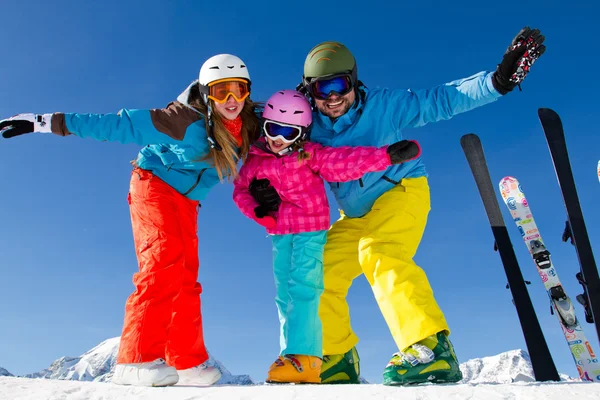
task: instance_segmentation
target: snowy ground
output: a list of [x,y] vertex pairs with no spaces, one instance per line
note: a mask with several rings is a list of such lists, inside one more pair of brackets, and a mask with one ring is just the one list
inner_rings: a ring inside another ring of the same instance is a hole
[[534,399],[554,400],[577,399],[600,399],[600,384],[579,382],[543,383],[486,384],[428,385],[408,388],[400,387],[387,387],[380,385],[305,385],[287,386],[263,385],[241,386],[221,386],[206,388],[186,387],[152,388],[124,387],[107,383],[0,377],[0,400],[162,400],[186,400],[241,399],[247,400],[290,399],[298,400],[309,399],[345,400],[364,399],[396,400],[461,399],[480,399],[484,400],[513,399],[525,400]]

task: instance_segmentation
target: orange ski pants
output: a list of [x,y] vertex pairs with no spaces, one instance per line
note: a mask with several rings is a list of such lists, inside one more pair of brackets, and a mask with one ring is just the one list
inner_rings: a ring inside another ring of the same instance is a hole
[[201,285],[197,281],[199,267],[197,225],[199,202],[188,199],[149,171],[135,168],[132,173],[128,198],[135,246],[139,269],[132,279],[136,289],[126,302],[124,323],[117,361],[119,363],[132,363],[149,362],[161,357],[170,365],[179,370],[193,367],[207,361],[208,355],[204,343],[200,301]]

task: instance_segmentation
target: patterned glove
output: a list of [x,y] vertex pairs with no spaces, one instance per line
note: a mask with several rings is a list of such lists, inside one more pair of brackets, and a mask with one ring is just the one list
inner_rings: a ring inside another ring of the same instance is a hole
[[11,138],[20,135],[34,132],[51,133],[51,122],[52,114],[37,114],[28,113],[24,114],[18,114],[10,118],[6,119],[0,121],[0,131],[4,138]]
[[526,26],[516,36],[504,54],[502,62],[498,65],[497,69],[493,75],[492,82],[496,90],[503,95],[511,91],[523,81],[529,72],[531,67],[538,58],[545,52],[546,48],[543,44],[545,38],[541,33],[539,29],[532,29]]

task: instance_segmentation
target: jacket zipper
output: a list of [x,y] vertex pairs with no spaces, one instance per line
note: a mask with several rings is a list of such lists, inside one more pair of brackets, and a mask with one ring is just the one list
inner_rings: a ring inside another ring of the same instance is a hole
[[204,172],[205,172],[207,168],[203,168],[205,169],[201,169],[199,173],[196,181],[189,190],[182,194],[185,196],[186,196],[190,193],[196,188],[199,183]]

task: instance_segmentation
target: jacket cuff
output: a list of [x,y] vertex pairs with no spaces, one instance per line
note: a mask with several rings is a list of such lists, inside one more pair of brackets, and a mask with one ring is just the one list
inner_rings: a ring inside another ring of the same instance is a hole
[[485,82],[486,86],[490,92],[491,93],[493,94],[495,98],[499,98],[503,96],[503,94],[498,91],[495,87],[493,83],[493,78],[494,72],[490,72],[486,77]]
[[58,135],[63,136],[71,135],[73,133],[68,130],[66,124],[65,117],[64,113],[53,113],[51,120],[51,132]]

